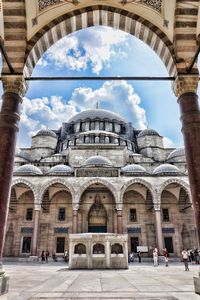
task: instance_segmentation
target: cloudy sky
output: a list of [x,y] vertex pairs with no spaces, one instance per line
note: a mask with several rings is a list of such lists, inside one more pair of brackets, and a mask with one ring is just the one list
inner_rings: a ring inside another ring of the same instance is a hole
[[[58,129],[62,122],[66,122],[72,115],[85,109],[90,109],[95,108],[98,100],[100,108],[108,109],[118,113],[128,120],[132,122],[134,127],[138,129],[143,129],[147,127],[155,129],[164,137],[165,147],[179,147],[183,145],[181,130],[181,125],[179,119],[179,108],[171,88],[171,82],[165,81],[122,81],[44,81],[30,82],[28,91],[24,99],[21,117],[20,130],[18,136],[18,147],[26,147],[30,146],[32,135],[42,128]],[[39,61],[34,69],[33,76],[152,76],[169,76],[160,58],[147,46],[143,42],[124,32],[104,27],[94,27],[79,31],[68,36],[59,41],[46,52]],[[2,94],[2,88],[0,85],[0,94]],[[200,96],[200,87],[198,93]]]

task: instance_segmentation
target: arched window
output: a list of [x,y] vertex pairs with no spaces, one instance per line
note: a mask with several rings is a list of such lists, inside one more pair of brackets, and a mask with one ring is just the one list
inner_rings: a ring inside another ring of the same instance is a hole
[[105,248],[103,244],[98,243],[94,245],[93,248],[93,254],[105,254]]
[[117,243],[116,243],[112,245],[111,248],[111,254],[122,254],[123,252],[123,248],[121,244]]
[[74,248],[74,253],[77,254],[81,255],[82,254],[86,254],[86,246],[84,244],[80,243],[78,244],[76,244]]

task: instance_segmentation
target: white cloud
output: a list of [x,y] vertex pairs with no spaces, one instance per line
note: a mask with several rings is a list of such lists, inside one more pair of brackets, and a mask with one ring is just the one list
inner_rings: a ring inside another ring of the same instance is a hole
[[30,146],[30,137],[42,128],[59,129],[62,123],[67,121],[74,114],[82,110],[95,108],[97,100],[99,101],[101,107],[103,107],[119,113],[128,120],[130,120],[136,128],[141,129],[146,128],[146,115],[144,109],[140,107],[140,98],[134,91],[131,85],[124,81],[106,81],[99,89],[93,90],[91,88],[85,87],[76,88],[68,102],[60,96],[52,96],[49,98],[45,97],[41,98],[30,99],[24,98],[21,115],[20,129],[18,141],[18,146],[23,147]]
[[108,81],[103,84],[99,89],[93,90],[91,88],[85,87],[76,88],[73,93],[69,103],[77,108],[81,110],[95,108],[97,100],[99,102],[101,107],[105,106],[112,110],[117,112],[132,122],[135,127],[139,129],[145,129],[147,124],[145,111],[140,105],[141,101],[138,95],[134,91],[133,87],[125,81]]
[[78,71],[82,70],[86,70],[87,68],[91,68],[92,72],[98,75],[104,67],[109,67],[109,61],[113,58],[122,58],[126,53],[121,49],[125,47],[128,39],[128,34],[118,30],[114,30],[110,28],[104,27],[92,27],[71,34],[67,36],[60,40],[51,47],[48,50],[39,61],[38,65],[45,67],[49,64],[54,63],[56,67],[69,69]]

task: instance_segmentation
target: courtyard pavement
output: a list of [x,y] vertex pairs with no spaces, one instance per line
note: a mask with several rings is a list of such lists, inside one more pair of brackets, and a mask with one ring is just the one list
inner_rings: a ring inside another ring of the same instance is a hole
[[34,263],[7,262],[4,265],[6,275],[10,276],[10,285],[8,294],[0,297],[0,300],[64,300],[76,299],[87,300],[96,300],[103,299],[107,300],[120,299],[128,300],[132,299],[171,300],[200,300],[200,297],[194,293],[193,276],[198,276],[199,269],[199,265],[189,265],[190,271],[186,272],[182,263],[171,263],[169,267],[161,264],[157,267],[153,267],[152,263],[131,263],[128,270],[69,270],[67,265],[62,262],[49,262],[48,264]]

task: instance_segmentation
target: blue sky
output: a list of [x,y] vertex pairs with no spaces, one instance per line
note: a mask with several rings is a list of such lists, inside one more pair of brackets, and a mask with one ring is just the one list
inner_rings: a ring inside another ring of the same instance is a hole
[[[26,147],[30,146],[32,135],[42,128],[58,129],[62,122],[66,122],[72,115],[82,110],[95,108],[98,100],[100,108],[108,109],[118,113],[128,120],[132,122],[134,127],[138,129],[143,129],[147,127],[155,129],[164,137],[165,145],[171,147],[179,147],[183,145],[181,130],[181,125],[179,119],[179,108],[171,88],[171,82],[165,81],[39,81],[35,82],[30,82],[28,91],[24,99],[20,125],[20,130],[18,136],[18,147]],[[167,70],[162,62],[159,58],[149,47],[139,40],[132,36],[121,31],[103,27],[92,27],[69,35],[58,42],[49,49],[42,57],[34,69],[33,76],[153,76],[168,76]],[[0,87],[0,92],[2,95],[2,87]],[[197,93],[200,95],[200,88]]]

